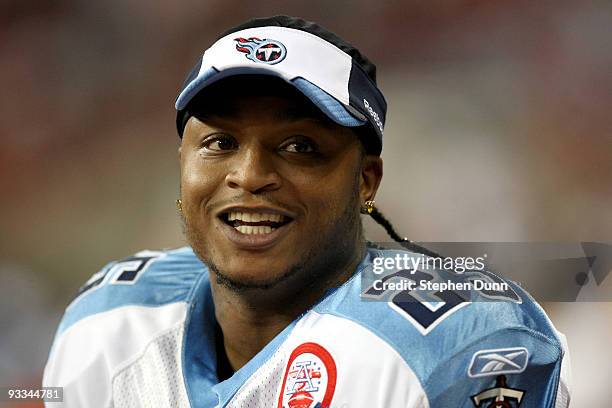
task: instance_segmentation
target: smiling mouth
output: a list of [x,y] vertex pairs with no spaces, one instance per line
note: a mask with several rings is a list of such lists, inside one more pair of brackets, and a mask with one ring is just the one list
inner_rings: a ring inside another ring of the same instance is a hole
[[281,214],[275,213],[255,212],[233,211],[228,211],[220,215],[221,220],[241,233],[246,235],[261,234],[269,234],[273,232],[277,229],[291,222],[291,218]]

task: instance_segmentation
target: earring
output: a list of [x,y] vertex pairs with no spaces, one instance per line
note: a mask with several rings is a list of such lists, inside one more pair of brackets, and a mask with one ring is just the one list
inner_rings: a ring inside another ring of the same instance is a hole
[[177,208],[178,211],[181,212],[182,212],[182,201],[179,197],[179,199],[176,199],[175,204]]
[[365,214],[371,214],[375,208],[375,201],[373,200],[369,200],[365,201],[364,205],[361,210],[362,213]]

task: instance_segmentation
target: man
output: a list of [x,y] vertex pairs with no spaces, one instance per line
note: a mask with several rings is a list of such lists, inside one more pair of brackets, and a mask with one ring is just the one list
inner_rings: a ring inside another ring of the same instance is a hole
[[76,407],[281,407],[285,408],[364,407],[562,407],[568,405],[567,358],[561,338],[538,306],[519,288],[512,284],[512,302],[470,302],[442,296],[444,303],[411,302],[396,296],[388,302],[364,301],[361,277],[371,270],[375,259],[393,259],[398,255],[425,256],[417,253],[366,248],[359,213],[372,214],[398,239],[390,224],[375,209],[373,201],[382,176],[381,150],[386,103],[376,85],[375,68],[357,49],[316,24],[289,16],[252,20],[225,33],[206,52],[186,80],[176,102],[182,197],[177,201],[190,247],[164,252],[145,251],[106,266],[86,283],[69,307],[59,328],[45,372],[44,385],[64,387],[65,406]]

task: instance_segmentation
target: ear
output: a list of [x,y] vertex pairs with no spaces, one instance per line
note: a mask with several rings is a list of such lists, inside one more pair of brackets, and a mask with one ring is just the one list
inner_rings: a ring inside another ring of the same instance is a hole
[[365,155],[362,160],[360,179],[360,203],[370,200],[374,200],[376,193],[381,181],[383,173],[383,161],[379,156],[369,155]]

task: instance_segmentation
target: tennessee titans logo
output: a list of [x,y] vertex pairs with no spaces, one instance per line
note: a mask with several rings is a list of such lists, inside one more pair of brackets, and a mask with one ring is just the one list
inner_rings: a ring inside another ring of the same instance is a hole
[[507,385],[505,375],[499,375],[496,379],[496,383],[494,387],[485,390],[471,397],[474,406],[478,408],[515,408],[519,407],[526,391],[512,388]]
[[286,56],[287,52],[285,46],[278,41],[267,39],[260,39],[256,37],[251,37],[247,39],[240,37],[235,39],[236,43],[236,50],[245,54],[246,58],[252,61],[273,65],[282,61]]

